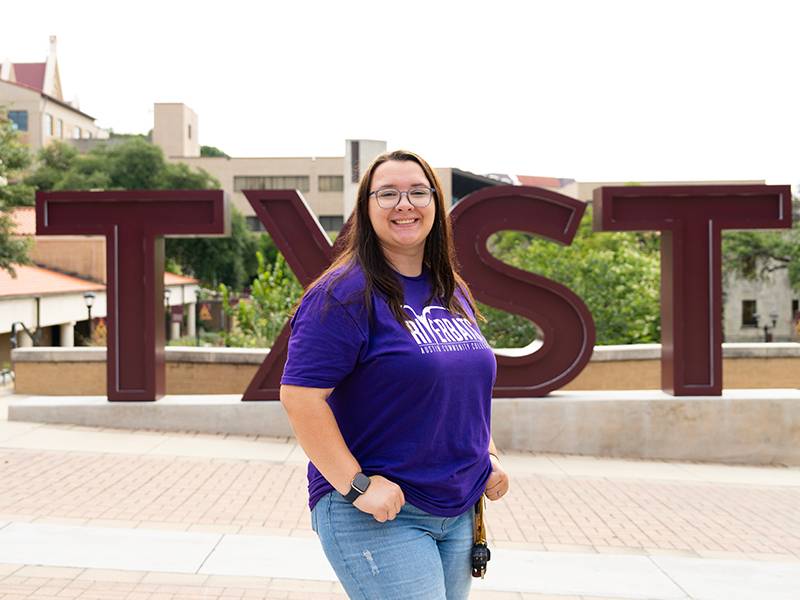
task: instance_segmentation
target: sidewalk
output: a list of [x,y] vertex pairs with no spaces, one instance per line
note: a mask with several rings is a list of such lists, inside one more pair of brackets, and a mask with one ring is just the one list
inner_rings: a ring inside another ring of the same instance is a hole
[[[305,455],[290,439],[122,431],[8,422],[4,410],[10,395],[0,396],[0,599],[161,600],[293,598],[318,600],[344,597],[310,527],[305,488]],[[500,457],[513,479],[508,497],[486,509],[493,557],[486,580],[475,582],[473,599],[492,599],[791,600],[800,599],[800,469],[743,467],[506,453]]]

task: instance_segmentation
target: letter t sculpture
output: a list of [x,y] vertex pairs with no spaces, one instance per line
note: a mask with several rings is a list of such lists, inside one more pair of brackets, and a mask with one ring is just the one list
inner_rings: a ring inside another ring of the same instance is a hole
[[36,198],[36,217],[37,235],[101,235],[106,237],[107,304],[108,309],[107,392],[109,401],[154,401],[165,394],[163,297],[164,257],[164,236],[219,236],[228,234],[226,205],[223,192],[216,190],[189,191],[185,190],[153,191],[138,190],[109,192],[38,192]]

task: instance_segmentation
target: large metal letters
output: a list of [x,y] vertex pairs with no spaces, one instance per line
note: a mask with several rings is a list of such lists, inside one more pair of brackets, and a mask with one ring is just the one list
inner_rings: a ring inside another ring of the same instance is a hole
[[[710,186],[608,187],[595,190],[595,230],[658,230],[662,232],[662,388],[675,395],[719,395],[721,391],[721,281],[720,236],[723,229],[784,228],[792,226],[790,186]],[[155,400],[164,393],[163,325],[160,321],[163,298],[163,236],[220,235],[228,231],[222,191],[57,192],[37,193],[37,235],[89,234],[107,237],[108,314],[108,400]],[[500,230],[527,231],[569,245],[586,206],[582,202],[546,190],[521,186],[497,186],[480,190],[463,199],[452,211],[455,243],[461,270],[478,300],[533,320],[544,332],[544,344],[535,352],[513,356],[499,355],[495,396],[542,396],[574,379],[590,359],[595,339],[593,318],[582,300],[565,287],[540,276],[515,269],[492,257],[485,244],[490,235]],[[303,286],[310,284],[330,264],[337,252],[297,191],[245,191],[251,205]],[[287,322],[245,393],[243,400],[278,400],[279,380],[286,354],[289,331]]]

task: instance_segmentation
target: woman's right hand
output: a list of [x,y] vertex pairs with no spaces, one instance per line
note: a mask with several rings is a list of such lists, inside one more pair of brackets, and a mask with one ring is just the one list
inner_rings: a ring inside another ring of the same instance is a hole
[[395,483],[379,475],[373,475],[369,477],[371,482],[366,492],[354,501],[353,505],[358,509],[373,516],[377,521],[382,522],[395,519],[405,502],[404,495],[400,487]]

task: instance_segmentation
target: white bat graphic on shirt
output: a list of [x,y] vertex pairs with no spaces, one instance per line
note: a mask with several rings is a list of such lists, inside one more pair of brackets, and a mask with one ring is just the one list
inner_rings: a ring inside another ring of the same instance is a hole
[[428,320],[430,312],[435,309],[438,309],[447,312],[447,309],[441,306],[434,305],[426,306],[422,311],[421,315],[416,312],[410,305],[403,305],[403,308],[411,312],[416,320],[422,324],[433,339],[435,339],[434,330],[430,325]]

